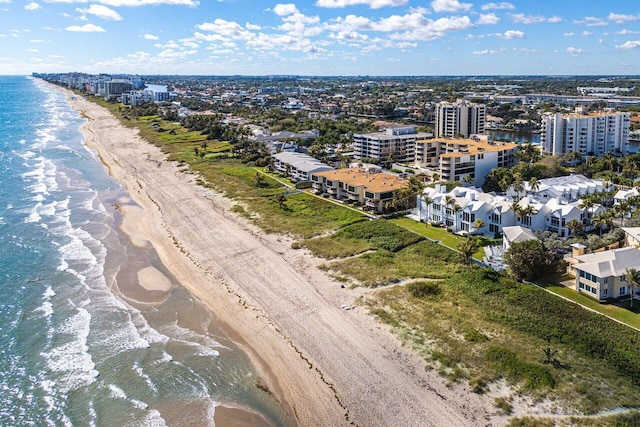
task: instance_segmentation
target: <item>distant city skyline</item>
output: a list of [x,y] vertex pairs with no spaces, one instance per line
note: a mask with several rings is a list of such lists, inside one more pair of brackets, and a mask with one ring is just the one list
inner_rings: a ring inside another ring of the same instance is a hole
[[640,6],[637,0],[606,2],[578,1],[517,1],[501,2],[450,0],[321,0],[285,2],[257,0],[0,0],[0,74],[29,74],[33,72],[62,72],[207,75],[369,75],[374,76],[439,75],[640,75]]

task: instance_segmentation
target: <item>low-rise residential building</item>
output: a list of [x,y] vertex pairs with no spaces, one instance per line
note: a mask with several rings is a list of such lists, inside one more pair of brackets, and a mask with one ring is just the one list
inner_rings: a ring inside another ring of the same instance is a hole
[[599,300],[622,297],[630,295],[632,291],[632,287],[625,277],[628,270],[640,266],[640,250],[633,247],[625,247],[623,248],[588,254],[575,257],[577,263],[572,266],[576,270],[575,291],[586,293]]
[[444,224],[455,233],[485,234],[491,236],[502,235],[504,227],[521,226],[536,231],[543,230],[555,232],[560,237],[569,237],[579,230],[571,225],[578,221],[581,225],[581,230],[588,231],[592,230],[591,217],[607,210],[599,205],[583,206],[580,200],[569,202],[563,198],[539,199],[532,195],[527,195],[518,199],[510,195],[498,195],[491,193],[485,193],[480,189],[472,187],[457,187],[447,193],[445,186],[437,185],[425,189],[422,195],[418,195],[417,208],[419,219],[423,222]]
[[503,243],[502,248],[504,252],[507,252],[513,243],[519,243],[531,240],[538,240],[534,233],[529,229],[525,227],[519,226],[509,226],[503,228]]
[[333,167],[327,165],[312,157],[302,153],[292,152],[280,152],[272,156],[274,169],[297,181],[310,181],[313,173],[324,171],[330,171],[334,169]]
[[[516,216],[512,214],[511,199],[503,196],[497,196],[484,192],[480,189],[472,187],[457,187],[447,193],[445,186],[437,185],[433,188],[428,186],[417,200],[417,210],[420,221],[431,223],[443,224],[456,233],[486,234],[487,232],[491,235],[501,234],[503,226],[514,225]],[[476,220],[481,220],[483,224],[480,228]]]
[[455,138],[436,138],[416,141],[416,148],[415,165],[419,167],[437,168],[442,180],[449,181],[463,181],[467,176],[472,185],[479,186],[483,184],[486,176],[492,169],[500,167],[511,168],[517,163],[516,153],[519,149],[517,144],[501,142],[490,142],[486,139],[474,138],[463,139]]
[[[569,202],[573,202],[577,201],[586,195],[613,190],[613,186],[599,179],[591,179],[579,174],[572,174],[572,175],[548,178],[538,180],[532,189],[533,182],[527,181],[524,182],[524,191],[526,195],[531,195],[540,200],[547,200],[555,198],[563,198]],[[517,194],[512,186],[507,193],[513,196]]]
[[335,199],[359,204],[364,208],[381,214],[385,209],[385,204],[393,199],[394,191],[403,189],[409,185],[408,180],[395,175],[384,173],[379,169],[349,168],[343,168],[330,171],[325,171],[312,174],[311,180],[315,191],[319,194],[326,194]]

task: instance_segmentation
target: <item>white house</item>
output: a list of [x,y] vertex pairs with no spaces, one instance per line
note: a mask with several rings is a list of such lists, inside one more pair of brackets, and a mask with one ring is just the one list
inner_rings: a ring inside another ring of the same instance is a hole
[[534,233],[529,229],[524,227],[518,226],[510,226],[506,227],[503,227],[503,248],[504,252],[508,251],[512,243],[519,243],[530,240],[538,240]]
[[[503,227],[520,226],[536,231],[545,230],[555,232],[561,237],[569,237],[575,232],[568,226],[574,219],[582,224],[585,231],[592,229],[591,220],[592,216],[607,209],[601,206],[583,207],[580,200],[569,202],[563,198],[539,199],[530,194],[518,200],[512,197],[485,193],[480,189],[473,187],[456,187],[448,193],[442,185],[425,188],[422,195],[418,196],[417,209],[420,221],[445,225],[455,233],[485,234],[492,236],[503,234]],[[477,224],[482,226],[477,229]]]
[[624,297],[631,294],[631,287],[625,276],[627,271],[632,268],[640,268],[640,250],[633,247],[625,247],[617,249],[583,255],[575,257],[578,262],[573,265],[576,272],[576,280],[575,287],[576,291],[586,293],[599,300],[610,298]]

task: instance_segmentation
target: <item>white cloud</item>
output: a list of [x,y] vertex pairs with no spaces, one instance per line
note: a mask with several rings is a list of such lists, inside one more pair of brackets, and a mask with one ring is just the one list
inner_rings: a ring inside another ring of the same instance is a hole
[[575,33],[571,32],[567,32],[563,34],[566,37],[571,37],[575,36]]
[[307,37],[318,36],[323,30],[321,26],[314,25],[320,23],[320,18],[317,16],[310,17],[300,13],[295,13],[284,18],[285,23],[278,27],[281,30],[293,35],[303,36]]
[[158,37],[154,35],[150,34],[144,34],[143,37],[146,40],[158,40]]
[[290,15],[295,13],[299,13],[299,12],[295,4],[276,4],[278,5],[274,6],[273,11],[276,15],[281,16],[285,16]]
[[497,50],[493,50],[485,49],[481,51],[473,51],[473,54],[476,55],[482,55],[493,54],[497,54],[500,52]]
[[640,19],[640,15],[629,15],[613,13],[608,14],[608,19],[615,22],[617,24],[622,24],[629,21],[635,21]]
[[485,4],[480,8],[483,10],[502,10],[506,9],[507,10],[512,10],[516,7],[512,4],[507,2],[502,2],[500,3],[489,3]]
[[[199,5],[199,0],[96,0],[95,2],[108,6],[115,7],[121,7],[123,6],[130,7],[161,5],[174,5],[195,7]],[[48,3],[87,3],[88,0],[43,0]]]
[[34,11],[40,9],[40,5],[39,4],[35,2],[32,2],[24,6],[25,9],[30,11]]
[[377,9],[385,7],[400,6],[408,4],[408,0],[317,0],[315,5],[319,7],[330,8],[343,8],[348,6],[361,5],[366,5],[373,9]]
[[583,36],[587,37],[588,36],[592,36],[590,35],[594,34],[588,31],[584,31],[580,34]]
[[631,49],[635,49],[640,48],[640,40],[637,40],[633,41],[627,41],[624,43],[615,47],[618,47],[616,48],[628,50]]
[[599,38],[598,41],[599,44],[607,44],[606,40],[605,40],[601,38]]
[[123,19],[121,15],[120,15],[115,11],[103,5],[93,4],[89,8],[85,9],[77,8],[76,11],[84,14],[88,14],[93,15],[100,18],[110,20],[119,21]]
[[247,22],[245,25],[245,28],[248,30],[259,30],[262,28],[258,25],[252,24]]
[[499,16],[498,18],[494,13],[490,13],[488,14],[480,14],[479,18],[476,22],[477,25],[487,25],[496,24],[501,21],[500,20]]
[[609,24],[604,20],[600,18],[592,17],[586,17],[582,20],[574,20],[573,23],[577,25],[596,26],[605,26]]
[[65,30],[73,32],[104,32],[106,31],[102,28],[93,24],[86,24],[82,26],[70,26],[66,28],[65,29]]
[[517,30],[507,30],[502,34],[497,37],[499,37],[507,40],[519,38],[525,38],[525,36],[524,32]]
[[640,34],[640,31],[631,30],[623,29],[619,31],[614,34],[622,35],[639,34]]
[[509,14],[510,18],[517,23],[527,24],[548,23],[557,23],[562,21],[562,18],[557,16],[547,17],[540,15],[526,15],[521,13],[519,14]]
[[27,52],[34,53],[38,53],[39,51],[40,50],[33,48],[29,48],[31,49],[27,49]]
[[574,56],[575,56],[579,55],[583,53],[582,49],[573,47],[568,47],[567,49],[566,47],[566,51]]
[[434,11],[439,13],[442,12],[453,12],[466,11],[470,9],[473,5],[470,3],[461,3],[457,0],[433,0],[430,4]]
[[463,30],[473,27],[473,25],[468,16],[457,17],[456,15],[452,17],[445,17],[434,21],[426,20],[428,22],[423,26],[416,26],[413,30],[398,34],[392,35],[392,39],[411,41],[423,41],[434,40],[443,37],[446,33]]
[[235,22],[227,21],[219,18],[212,21],[214,22],[196,25],[196,28],[205,31],[217,34],[231,39],[242,40],[249,40],[253,38],[253,33],[252,33]]

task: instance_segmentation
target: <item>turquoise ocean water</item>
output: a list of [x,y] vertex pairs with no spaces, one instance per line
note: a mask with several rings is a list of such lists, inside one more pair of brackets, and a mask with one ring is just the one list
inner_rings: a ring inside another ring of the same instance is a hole
[[119,184],[110,178],[95,153],[83,146],[82,117],[68,106],[63,95],[31,77],[0,77],[0,425],[69,426],[117,426],[208,425],[218,404],[246,406],[260,413],[274,425],[292,425],[291,420],[273,397],[256,386],[256,376],[246,356],[234,346],[217,325],[216,318],[176,282],[168,295],[135,301],[109,288],[150,264],[170,276],[152,249],[132,247],[118,230],[119,218],[115,205],[128,197]]

